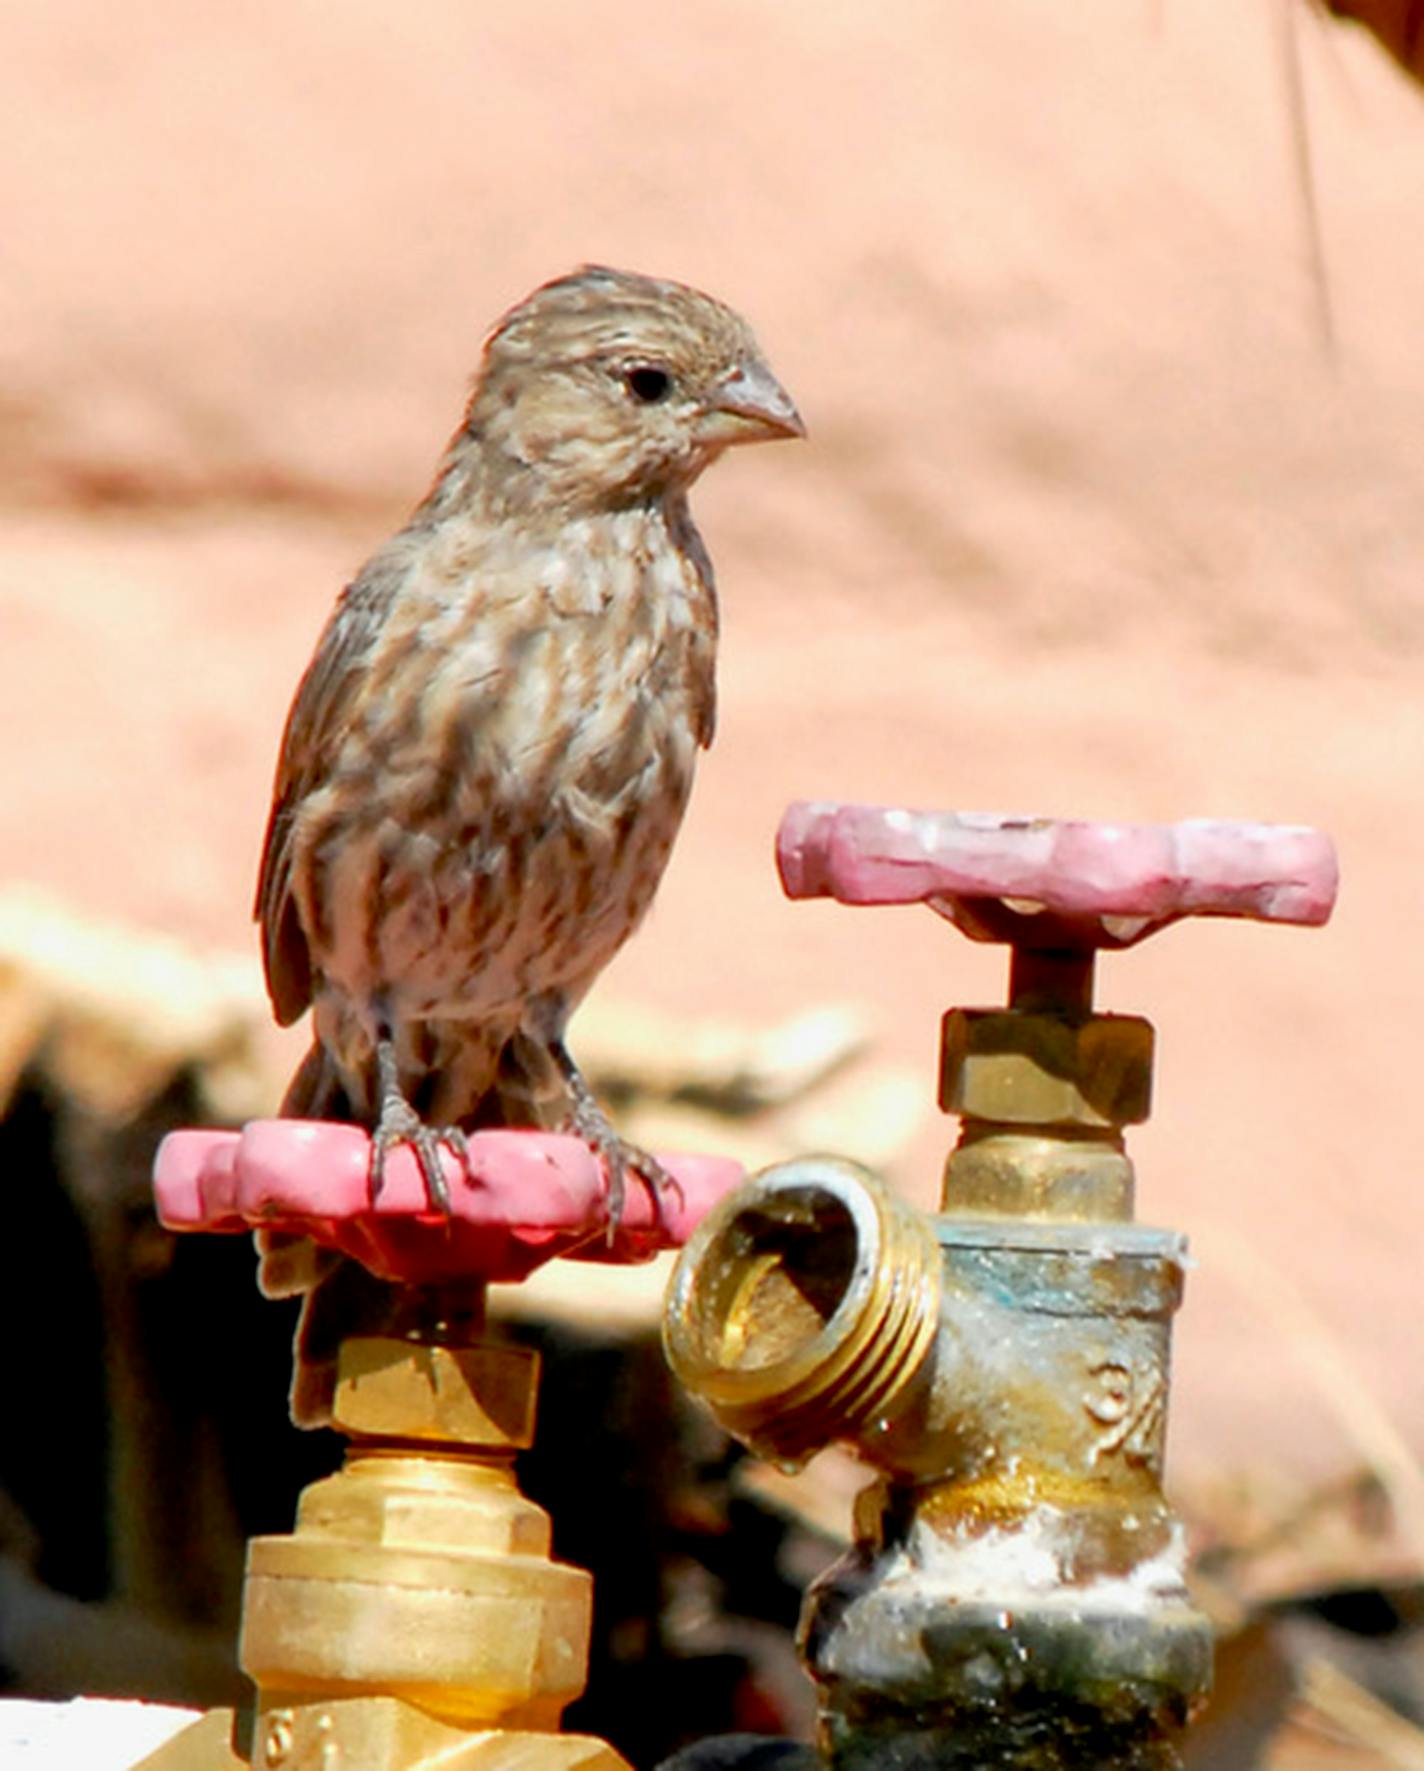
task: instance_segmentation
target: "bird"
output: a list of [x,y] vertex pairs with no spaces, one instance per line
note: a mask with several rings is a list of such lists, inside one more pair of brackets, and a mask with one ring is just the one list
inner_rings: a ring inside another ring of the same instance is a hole
[[256,896],[268,993],[281,1025],[313,1012],[313,1041],[285,1096],[283,1116],[351,1121],[371,1131],[370,1196],[379,1198],[387,1156],[402,1143],[414,1149],[432,1210],[450,1209],[441,1148],[462,1156],[467,1133],[488,1124],[562,1125],[604,1155],[611,1225],[621,1217],[629,1174],[663,1197],[668,1182],[657,1162],[617,1134],[567,1047],[568,1019],[648,909],[685,812],[698,755],[714,738],[718,601],[711,564],[687,500],[699,475],[731,447],[805,436],[803,420],[742,318],[719,300],[680,282],[588,264],[544,284],[502,316],[487,337],[467,407],[423,501],[341,592],[295,695],[281,744]]

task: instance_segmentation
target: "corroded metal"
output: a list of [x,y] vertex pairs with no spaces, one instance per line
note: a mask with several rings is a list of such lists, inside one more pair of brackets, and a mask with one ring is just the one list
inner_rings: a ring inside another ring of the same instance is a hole
[[1037,1771],[1169,1771],[1180,1764],[1179,1739],[1211,1682],[1211,1630],[1186,1597],[1182,1532],[1161,1490],[1172,1318],[1182,1298],[1184,1238],[1132,1222],[1135,1180],[1122,1133],[1150,1113],[1153,1030],[1145,1020],[1093,1011],[1095,952],[1128,947],[1182,916],[1205,913],[1316,925],[1330,914],[1337,874],[1329,840],[1307,829],[1198,822],[1152,828],[807,803],[788,810],[777,851],[787,893],[861,904],[925,902],[972,938],[1012,947],[1008,1004],[998,1009],[952,1009],[943,1022],[939,1100],[962,1124],[945,1166],[941,1213],[915,1232],[881,1183],[846,1164],[818,1158],[763,1172],[715,1210],[681,1255],[664,1333],[675,1370],[754,1449],[793,1463],[834,1439],[851,1445],[879,1474],[857,1500],[855,1545],[808,1593],[800,1640],[820,1697],[822,1748],[840,1771],[998,1766]]
[[1182,1535],[1161,1492],[1170,1317],[1180,1301],[1182,1238],[1131,1224],[998,1224],[940,1217],[935,1225],[944,1260],[944,1289],[933,1374],[917,1418],[893,1422],[861,1448],[887,1474],[861,1501],[857,1547],[808,1595],[802,1647],[821,1689],[824,1738],[837,1765],[1175,1766],[1176,1740],[1210,1681],[1210,1631],[1186,1600]]
[[851,1444],[881,1475],[858,1501],[856,1546],[809,1593],[801,1644],[820,1691],[823,1744],[836,1766],[1172,1766],[1175,1741],[1210,1680],[1210,1631],[1186,1600],[1181,1533],[1161,1492],[1170,1320],[1181,1299],[1183,1238],[1123,1221],[1069,1222],[948,1214],[918,1221],[873,1177],[843,1162],[814,1158],[761,1173],[705,1220],[678,1265],[664,1332],[674,1368],[730,1428],[767,1457],[793,1463],[833,1439]]

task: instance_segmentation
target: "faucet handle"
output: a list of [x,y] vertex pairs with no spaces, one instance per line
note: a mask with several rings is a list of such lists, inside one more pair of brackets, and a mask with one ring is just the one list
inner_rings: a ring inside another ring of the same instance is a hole
[[921,811],[824,802],[798,802],[787,808],[778,831],[777,856],[783,887],[791,898],[830,897],[851,906],[925,902],[972,938],[1040,952],[1078,952],[1125,947],[1185,916],[1223,916],[1306,925],[1322,925],[1333,909],[1339,878],[1333,843],[1311,827],[1194,819],[1171,824],[1121,824],[999,814]]
[[702,1215],[742,1179],[741,1164],[723,1157],[688,1155],[666,1157],[678,1196],[661,1211],[643,1186],[630,1186],[624,1218],[609,1234],[605,1160],[578,1137],[520,1129],[488,1129],[469,1134],[464,1162],[444,1153],[451,1198],[449,1215],[432,1211],[414,1154],[405,1144],[392,1151],[379,1201],[370,1199],[370,1135],[360,1127],[314,1121],[257,1119],[238,1131],[193,1129],[170,1132],[157,1153],[153,1180],[160,1220],[169,1230],[231,1233],[258,1229],[311,1238],[356,1260],[382,1279],[401,1285],[434,1286],[464,1280],[516,1282],[556,1255],[572,1255],[617,1263],[644,1261],[663,1248],[681,1245]]
[[1337,861],[1329,837],[1305,827],[1201,820],[1165,825],[1101,823],[809,802],[788,807],[778,835],[778,865],[790,897],[831,897],[853,906],[925,902],[973,939],[1011,946],[1007,1009],[949,1009],[942,1021],[939,1105],[962,1120],[961,1139],[946,1163],[943,1209],[954,1214],[1038,1220],[1125,1221],[1132,1217],[1133,1170],[1123,1148],[1122,1128],[1145,1120],[1150,1110],[1153,1040],[1151,1024],[1139,1017],[1093,1013],[1093,974],[1098,950],[1128,947],[1186,916],[1223,916],[1316,926],[1329,919],[1337,889]]

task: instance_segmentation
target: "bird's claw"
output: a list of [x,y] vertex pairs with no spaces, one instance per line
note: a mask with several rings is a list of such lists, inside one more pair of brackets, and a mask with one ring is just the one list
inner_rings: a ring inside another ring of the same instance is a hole
[[647,1187],[658,1226],[668,1227],[668,1194],[675,1194],[678,1207],[686,1204],[682,1186],[653,1155],[622,1136],[615,1128],[592,1096],[576,1099],[570,1109],[567,1129],[592,1147],[604,1161],[607,1177],[608,1238],[611,1243],[625,1216],[628,1175],[634,1175]]
[[375,1206],[384,1184],[384,1165],[391,1150],[401,1143],[410,1145],[417,1158],[429,1206],[446,1217],[451,1213],[450,1196],[440,1159],[442,1148],[449,1150],[463,1166],[468,1164],[468,1142],[464,1132],[455,1126],[434,1128],[426,1125],[401,1097],[393,1097],[386,1102],[372,1137],[368,1178],[370,1203]]

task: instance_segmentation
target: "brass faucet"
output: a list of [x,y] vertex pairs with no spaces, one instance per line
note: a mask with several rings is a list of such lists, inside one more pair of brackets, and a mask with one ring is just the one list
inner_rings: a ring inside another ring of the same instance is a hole
[[625,1759],[601,1739],[558,1732],[563,1709],[585,1688],[592,1605],[591,1576],[550,1556],[550,1518],[518,1490],[513,1459],[533,1442],[538,1355],[487,1336],[483,1316],[488,1282],[519,1279],[549,1256],[576,1248],[617,1263],[682,1240],[691,1221],[741,1175],[737,1165],[713,1158],[669,1158],[681,1198],[663,1215],[638,1195],[611,1243],[606,1234],[602,1161],[579,1139],[508,1130],[472,1134],[464,1176],[451,1175],[451,1216],[432,1216],[410,1152],[395,1152],[378,1205],[368,1199],[366,1135],[354,1127],[266,1121],[233,1133],[175,1132],[160,1150],[155,1182],[161,1216],[173,1229],[230,1231],[260,1225],[312,1235],[362,1261],[392,1287],[388,1327],[341,1343],[332,1423],[349,1440],[342,1468],[303,1491],[294,1532],[249,1542],[239,1660],[256,1688],[251,1706],[210,1712],[144,1759],[142,1771],[630,1771]]
[[1187,1598],[1183,1533],[1161,1490],[1172,1318],[1182,1298],[1185,1237],[1133,1222],[1134,1176],[1122,1132],[1149,1115],[1153,1040],[1147,1021],[1093,1011],[1095,953],[1131,945],[1185,914],[1216,914],[1318,924],[1332,907],[1336,869],[1329,841],[1311,831],[1248,825],[1110,826],[803,805],[786,814],[778,853],[787,892],[860,904],[927,902],[972,937],[1012,948],[1007,1008],[951,1011],[943,1018],[939,1100],[961,1127],[945,1166],[941,1212],[929,1218],[852,1163],[814,1156],[763,1171],[715,1206],[682,1251],[665,1313],[664,1338],[675,1372],[755,1452],[793,1466],[834,1440],[849,1444],[878,1474],[857,1500],[853,1548],[811,1588],[802,1616],[801,1649],[819,1694],[822,1750],[840,1770],[1019,1767],[1040,1771],[1169,1771],[1211,1680],[1211,1629]]

